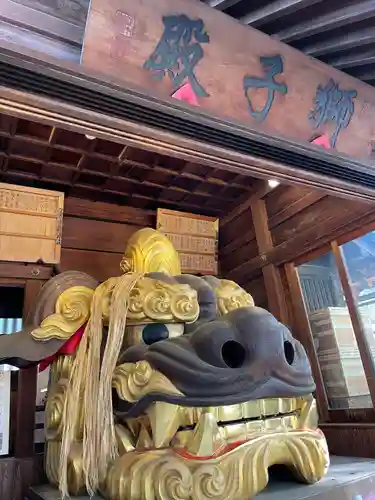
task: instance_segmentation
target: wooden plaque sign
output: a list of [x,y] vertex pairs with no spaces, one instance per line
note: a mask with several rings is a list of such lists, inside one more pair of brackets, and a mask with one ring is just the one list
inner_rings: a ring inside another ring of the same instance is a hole
[[158,209],[157,214],[157,229],[166,235],[170,239],[180,255],[182,270],[183,273],[214,275],[218,274],[218,257],[217,253],[218,245],[218,230],[219,220],[214,218],[164,209]]
[[164,98],[173,98],[203,108],[212,114],[237,120],[250,129],[281,136],[365,160],[371,160],[374,140],[375,89],[303,54],[247,26],[199,1],[177,0],[92,0],[85,35],[82,62],[86,67],[120,78],[131,85],[144,88],[151,94]]
[[61,236],[64,198],[63,193],[0,183],[0,261],[27,262],[36,262],[41,261],[47,264],[55,264],[60,261],[61,245]]

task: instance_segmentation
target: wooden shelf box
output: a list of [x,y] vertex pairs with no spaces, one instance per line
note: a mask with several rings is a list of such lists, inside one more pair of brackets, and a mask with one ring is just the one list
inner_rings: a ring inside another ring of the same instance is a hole
[[0,261],[23,262],[34,263],[39,261],[48,264],[56,264],[60,262],[61,246],[61,238],[64,197],[63,193],[13,185],[0,183]]

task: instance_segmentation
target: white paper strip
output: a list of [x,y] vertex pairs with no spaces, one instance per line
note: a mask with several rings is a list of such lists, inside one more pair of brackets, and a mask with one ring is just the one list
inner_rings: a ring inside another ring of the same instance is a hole
[[8,370],[5,371],[1,370],[0,373],[0,455],[7,455],[9,452],[9,444],[10,410],[10,392],[11,372]]

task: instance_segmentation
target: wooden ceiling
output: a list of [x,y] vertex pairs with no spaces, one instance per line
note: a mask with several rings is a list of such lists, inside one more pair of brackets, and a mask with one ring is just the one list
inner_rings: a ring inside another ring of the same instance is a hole
[[1,182],[26,185],[65,192],[67,196],[130,206],[147,210],[155,210],[159,207],[163,207],[219,217],[224,216],[257,191],[263,183],[254,178],[184,161],[134,148],[117,143],[89,137],[85,135],[0,114],[0,164]]
[[299,50],[355,77],[370,84],[375,84],[375,2],[371,0],[201,0],[213,7],[277,39],[294,47]]

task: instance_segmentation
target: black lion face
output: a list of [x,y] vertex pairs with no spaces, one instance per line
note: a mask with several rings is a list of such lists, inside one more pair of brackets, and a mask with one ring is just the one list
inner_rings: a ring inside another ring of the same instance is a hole
[[[197,290],[201,313],[196,323],[186,325],[179,331],[176,325],[153,324],[138,326],[140,342],[127,348],[121,355],[118,364],[146,361],[156,370],[163,374],[184,396],[165,395],[161,392],[147,395],[134,404],[130,404],[115,397],[115,412],[130,418],[138,416],[154,401],[163,401],[173,404],[198,407],[232,405],[251,400],[269,398],[293,398],[309,394],[315,390],[315,386],[306,352],[300,343],[292,337],[290,331],[267,311],[255,306],[241,307],[221,316],[218,315],[216,300],[209,280],[195,277],[184,276],[165,279],[187,283]],[[152,276],[160,279],[162,275]]]

